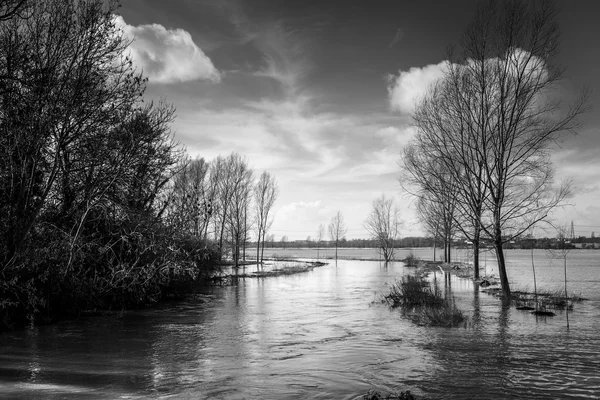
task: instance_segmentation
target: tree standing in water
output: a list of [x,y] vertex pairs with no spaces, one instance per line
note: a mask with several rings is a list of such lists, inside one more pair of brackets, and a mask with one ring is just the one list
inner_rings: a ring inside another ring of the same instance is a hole
[[344,221],[343,216],[339,210],[333,218],[332,218],[328,228],[330,237],[333,242],[334,242],[335,246],[335,256],[336,262],[338,255],[338,244],[342,237],[346,234],[347,230]]

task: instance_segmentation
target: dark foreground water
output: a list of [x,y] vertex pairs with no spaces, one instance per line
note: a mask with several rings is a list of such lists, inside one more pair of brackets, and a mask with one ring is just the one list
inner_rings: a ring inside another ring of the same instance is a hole
[[[64,322],[0,335],[0,398],[68,399],[73,398],[96,399],[179,398],[198,399],[358,399],[371,388],[384,392],[410,390],[421,398],[442,399],[479,399],[526,398],[537,399],[600,398],[600,266],[586,259],[570,268],[573,288],[591,299],[576,306],[569,316],[571,327],[567,332],[564,312],[553,318],[540,319],[524,311],[502,309],[497,298],[480,292],[468,281],[452,278],[452,289],[458,305],[470,318],[467,327],[449,329],[419,327],[378,301],[395,278],[407,272],[401,262],[384,268],[379,262],[357,261],[339,261],[305,274],[263,279],[247,279],[236,286],[213,289],[197,299],[163,306],[157,309],[129,312],[122,318],[106,317]],[[510,273],[527,283],[526,267],[514,262]],[[551,284],[559,268],[547,262],[546,279]]]

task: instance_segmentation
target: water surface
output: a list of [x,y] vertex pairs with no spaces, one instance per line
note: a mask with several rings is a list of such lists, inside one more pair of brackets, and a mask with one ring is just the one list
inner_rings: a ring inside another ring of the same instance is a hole
[[[128,312],[121,318],[106,317],[64,322],[0,335],[0,397],[53,399],[72,398],[109,399],[124,398],[297,399],[358,399],[371,388],[384,392],[410,390],[421,398],[444,399],[486,398],[597,398],[600,391],[600,285],[600,268],[584,257],[571,268],[574,289],[584,292],[591,299],[577,306],[569,316],[571,329],[567,331],[563,312],[553,318],[541,319],[523,311],[501,309],[498,298],[479,292],[470,281],[452,278],[451,285],[457,304],[469,317],[468,326],[454,329],[420,327],[378,301],[395,278],[410,271],[400,263],[385,266],[379,262],[342,260],[304,274],[263,279],[247,279],[234,286],[213,288],[196,299],[164,305],[155,309]],[[527,284],[526,264],[518,265],[518,256],[508,269],[515,283]]]

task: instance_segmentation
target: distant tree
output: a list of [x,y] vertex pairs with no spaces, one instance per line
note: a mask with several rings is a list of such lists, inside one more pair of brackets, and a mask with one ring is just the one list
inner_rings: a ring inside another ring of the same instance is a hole
[[265,244],[265,235],[273,221],[270,215],[274,204],[278,195],[278,187],[273,176],[272,176],[267,172],[263,172],[260,177],[254,188],[254,200],[257,240],[257,262],[262,264]]
[[342,238],[346,234],[347,230],[345,225],[343,216],[339,210],[333,218],[332,218],[328,228],[330,238],[334,242],[335,246],[335,255],[336,261],[338,254],[338,247],[339,243]]
[[281,239],[281,243],[283,248],[285,249],[288,241],[288,239],[287,235],[283,235]]
[[325,229],[322,223],[321,223],[318,228],[317,233],[317,240],[316,238],[317,246],[317,262],[319,259],[319,253],[321,244],[325,235]]
[[393,261],[395,242],[398,237],[401,223],[399,210],[395,203],[394,198],[387,198],[383,195],[373,201],[373,207],[371,212],[364,223],[365,228],[376,241],[383,254],[385,262]]
[[275,245],[275,235],[273,234],[271,234],[267,236],[267,242],[268,242],[270,247],[273,248]]

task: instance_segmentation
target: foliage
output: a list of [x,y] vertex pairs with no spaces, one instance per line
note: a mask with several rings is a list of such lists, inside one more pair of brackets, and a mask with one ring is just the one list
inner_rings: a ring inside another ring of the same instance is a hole
[[[30,321],[49,321],[61,314],[78,314],[87,310],[130,307],[156,302],[163,296],[166,287],[176,280],[194,280],[209,273],[220,255],[209,243],[162,218],[170,200],[165,190],[179,166],[183,151],[173,139],[170,129],[174,116],[174,108],[166,103],[143,103],[146,80],[135,68],[127,54],[128,44],[115,24],[114,15],[119,3],[113,1],[45,0],[27,4],[27,19],[16,12],[0,22],[0,195],[0,328]],[[14,2],[1,5],[21,5]]]

